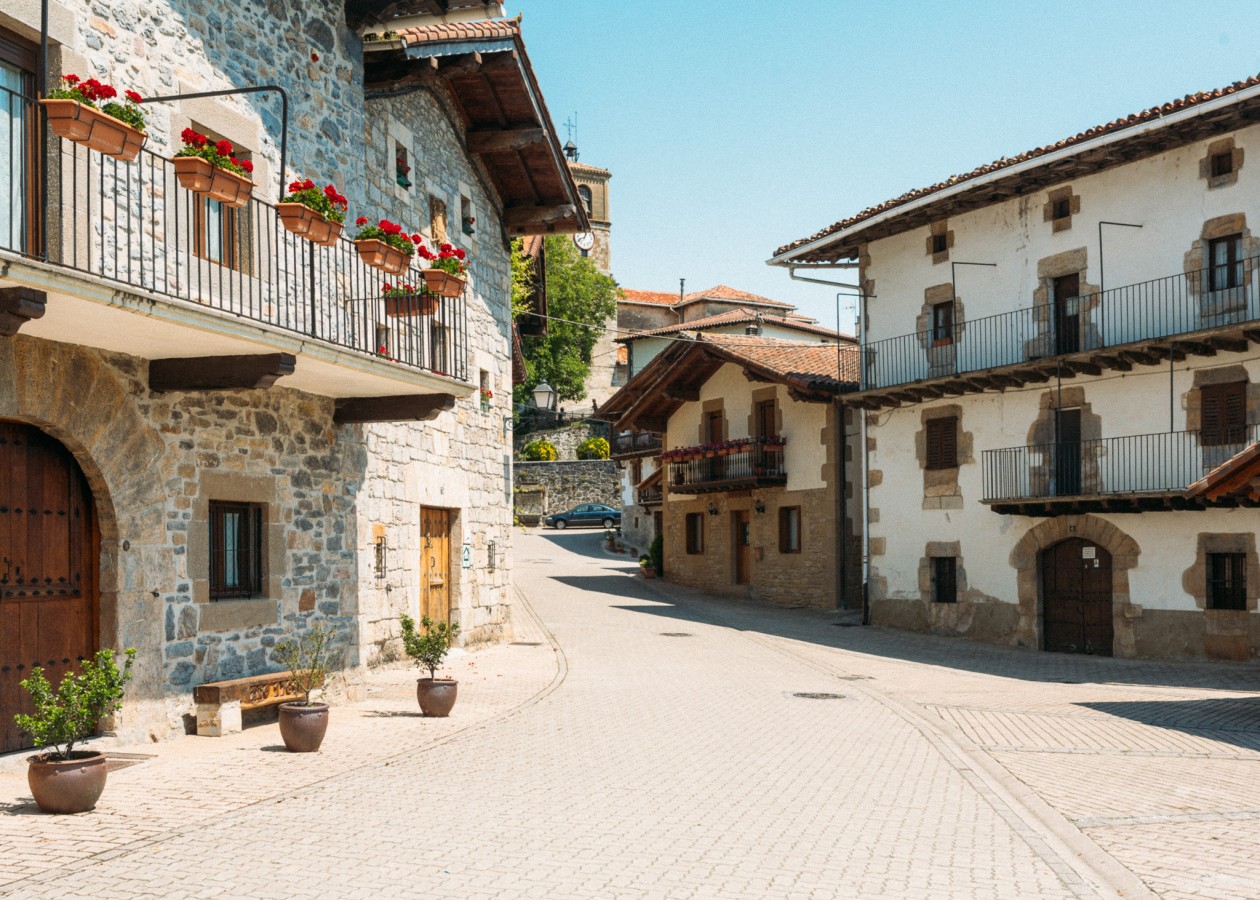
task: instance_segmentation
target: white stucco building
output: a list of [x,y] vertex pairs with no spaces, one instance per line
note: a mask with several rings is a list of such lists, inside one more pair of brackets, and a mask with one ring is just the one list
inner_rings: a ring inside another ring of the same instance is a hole
[[1043,649],[1134,656],[1253,657],[1260,647],[1256,608],[1260,585],[1255,536],[1260,518],[1248,493],[1191,486],[1253,444],[1260,419],[1260,286],[1255,283],[1260,174],[1252,158],[1260,149],[1260,79],[1190,96],[882,203],[779,250],[770,263],[794,267],[853,265],[865,296],[861,355],[862,387],[845,401],[865,411],[870,621]]

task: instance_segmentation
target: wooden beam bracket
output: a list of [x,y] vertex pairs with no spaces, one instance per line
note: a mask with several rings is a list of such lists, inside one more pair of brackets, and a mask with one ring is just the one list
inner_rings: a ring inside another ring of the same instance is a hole
[[46,309],[46,292],[23,286],[0,289],[0,336],[9,337],[16,335],[20,328],[29,321],[42,317]]
[[457,399],[454,395],[440,393],[434,394],[349,398],[337,399],[333,418],[334,424],[417,421],[428,421],[434,419],[442,412],[454,408]]
[[280,378],[294,373],[297,359],[291,354],[281,352],[266,354],[206,357],[174,358],[151,360],[149,364],[149,388],[155,392],[223,390],[248,390],[269,388]]

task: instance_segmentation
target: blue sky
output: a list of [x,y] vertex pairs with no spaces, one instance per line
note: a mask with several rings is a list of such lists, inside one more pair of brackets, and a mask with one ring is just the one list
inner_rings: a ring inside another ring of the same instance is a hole
[[763,264],[776,248],[887,198],[1197,90],[1218,87],[1260,73],[1260,2],[1187,2],[893,2],[646,0],[509,0],[509,14],[523,13],[524,40],[563,141],[565,120],[576,112],[581,160],[611,169],[613,273],[624,287],[676,291],[681,276],[690,290],[722,283],[790,302],[829,324],[835,323],[833,289],[790,282],[786,271]]

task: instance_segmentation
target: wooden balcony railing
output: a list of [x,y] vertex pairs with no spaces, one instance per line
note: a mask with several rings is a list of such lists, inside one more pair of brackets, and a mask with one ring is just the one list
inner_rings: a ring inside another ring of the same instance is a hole
[[632,432],[627,434],[617,434],[612,441],[612,456],[645,455],[660,452],[662,445],[662,434],[654,432]]
[[782,446],[769,446],[754,444],[736,448],[724,453],[717,451],[702,453],[691,459],[670,462],[668,475],[670,490],[675,493],[697,493],[738,489],[744,487],[786,484],[787,477]]

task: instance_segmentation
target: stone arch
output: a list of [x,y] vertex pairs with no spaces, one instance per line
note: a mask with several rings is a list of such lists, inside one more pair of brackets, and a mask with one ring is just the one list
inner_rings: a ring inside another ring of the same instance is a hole
[[[0,342],[0,418],[34,425],[63,444],[79,464],[93,494],[101,541],[98,577],[100,613],[99,630],[100,646],[112,647],[124,644],[118,609],[121,594],[144,586],[127,584],[128,560],[124,560],[123,541],[136,548],[126,556],[136,558],[144,547],[165,544],[165,496],[156,474],[164,443],[133,405],[131,389],[103,359],[90,352],[65,353],[65,345],[19,337]],[[137,473],[154,473],[150,478]]]
[[1109,521],[1090,515],[1052,517],[1029,529],[1012,550],[1009,559],[1010,565],[1016,570],[1019,619],[1017,630],[1019,645],[1040,649],[1041,639],[1043,598],[1040,571],[1041,551],[1068,538],[1083,538],[1104,547],[1112,556],[1112,593],[1114,636],[1113,655],[1130,658],[1137,654],[1131,616],[1134,609],[1130,599],[1129,572],[1137,563],[1141,550],[1136,541]]

